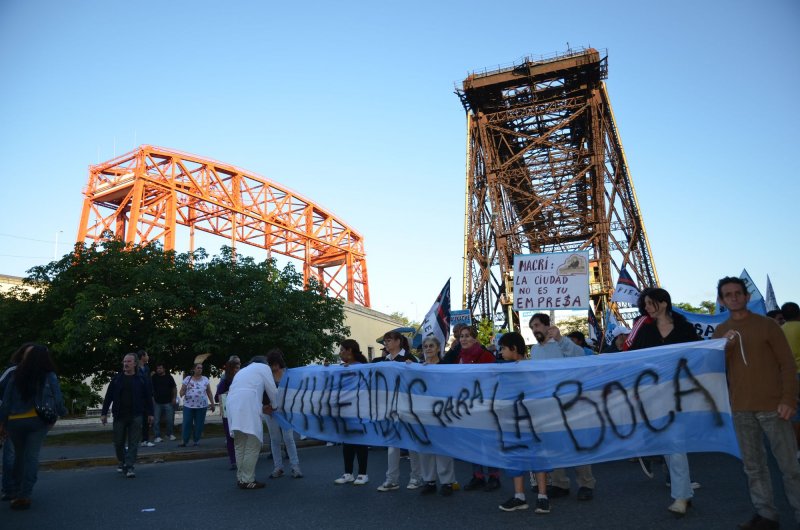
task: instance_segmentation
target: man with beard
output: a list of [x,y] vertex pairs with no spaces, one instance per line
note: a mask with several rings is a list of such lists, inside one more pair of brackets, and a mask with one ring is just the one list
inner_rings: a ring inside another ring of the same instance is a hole
[[[549,315],[542,313],[536,313],[530,319],[529,326],[538,343],[531,348],[531,360],[535,361],[573,357],[580,357],[584,355],[583,349],[571,340],[563,338],[558,327],[552,326]],[[578,500],[591,500],[596,482],[592,474],[591,464],[574,467],[579,487],[577,494]],[[568,496],[570,492],[570,481],[565,469],[554,469],[551,475],[552,485],[547,487],[547,495],[550,499]]]

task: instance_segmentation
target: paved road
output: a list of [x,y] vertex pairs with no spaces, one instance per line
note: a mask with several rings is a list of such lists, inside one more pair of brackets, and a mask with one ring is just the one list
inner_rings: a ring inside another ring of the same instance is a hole
[[[492,493],[456,491],[452,497],[420,496],[417,491],[402,490],[386,493],[376,492],[386,468],[386,450],[370,451],[370,483],[366,486],[335,486],[331,481],[341,474],[341,448],[320,446],[300,449],[301,464],[307,477],[300,479],[283,478],[269,481],[265,490],[243,491],[235,488],[235,475],[224,458],[138,465],[136,479],[124,479],[111,467],[42,471],[35,492],[31,511],[14,512],[0,505],[0,529],[74,528],[83,530],[100,529],[203,529],[252,528],[413,528],[430,527],[463,529],[532,526],[540,528],[710,529],[732,528],[752,515],[738,459],[719,454],[690,455],[694,479],[704,485],[696,494],[694,507],[684,519],[677,520],[665,509],[670,501],[660,470],[653,481],[646,478],[635,463],[621,461],[594,466],[598,484],[594,501],[578,502],[574,496],[553,501],[551,515],[537,515],[531,510],[504,513],[496,507],[512,494],[511,482],[504,478],[502,489]],[[776,484],[784,527],[793,527],[792,513],[784,499],[780,484]],[[257,470],[258,479],[265,480],[272,463],[262,454]],[[456,472],[463,484],[469,477],[469,465],[458,462]],[[408,461],[402,461],[403,486],[408,475]]]

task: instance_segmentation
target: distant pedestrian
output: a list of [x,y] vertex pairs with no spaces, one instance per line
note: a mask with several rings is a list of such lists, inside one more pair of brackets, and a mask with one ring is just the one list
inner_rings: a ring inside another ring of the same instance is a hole
[[226,446],[229,458],[231,471],[236,469],[236,462],[234,442],[232,435],[230,431],[226,405],[228,393],[231,385],[236,374],[241,368],[241,360],[237,355],[231,355],[225,365],[223,374],[217,388],[214,399],[220,404],[220,411],[222,418],[223,428],[226,440]]
[[[351,483],[354,485],[365,485],[369,480],[367,472],[368,456],[368,446],[364,445],[347,443],[342,443],[344,466],[344,474],[340,477],[334,480],[334,483],[339,485]],[[340,345],[339,355],[343,366],[349,366],[368,363],[368,361],[361,351],[358,342],[352,339],[344,339]],[[358,472],[354,477],[354,459],[358,460]]]
[[582,332],[578,331],[573,331],[566,336],[571,340],[583,350],[585,355],[589,356],[595,354],[594,350],[590,347],[586,340],[585,336]]
[[730,318],[716,327],[713,337],[728,339],[725,351],[728,383],[734,427],[739,444],[744,471],[747,476],[751,501],[757,512],[751,520],[740,525],[740,529],[779,529],[779,513],[774,502],[771,476],[766,456],[765,437],[783,478],[784,492],[795,514],[796,520],[800,524],[800,466],[797,459],[797,445],[790,421],[797,411],[798,384],[796,364],[786,337],[774,320],[753,313],[746,308],[751,297],[743,280],[735,277],[725,277],[718,281],[718,301],[728,309]]
[[44,438],[59,416],[67,415],[54,365],[48,347],[31,343],[25,350],[17,367],[12,373],[3,393],[0,409],[0,437],[4,437],[7,433],[13,445],[15,454],[12,473],[15,490],[8,493],[12,499],[10,509],[23,510],[30,508],[32,490],[37,481],[40,449]]
[[[137,369],[147,383],[151,385],[151,394],[153,393],[151,375],[149,367],[149,354],[144,350],[140,350],[136,353],[137,357],[138,365]],[[140,445],[144,447],[154,447],[156,444],[150,441],[150,426],[149,422],[142,422],[141,430],[142,429]]]
[[[177,387],[173,376],[167,372],[163,362],[156,363],[156,371],[152,374],[151,381],[153,390],[154,408],[154,426],[155,442],[159,443],[166,439],[173,441],[176,439],[173,432],[174,428],[174,411],[177,395]],[[163,417],[166,425],[166,429],[162,438],[161,425],[161,421]]]
[[107,422],[107,417],[110,408],[113,415],[113,440],[118,463],[117,471],[121,473],[128,478],[135,478],[135,466],[141,434],[141,423],[146,422],[153,423],[153,402],[150,385],[137,369],[136,353],[128,353],[123,358],[123,370],[112,379],[107,390],[102,407],[100,420],[104,426]]
[[[273,463],[273,471],[269,478],[275,479],[284,476],[283,461],[281,450],[281,442],[282,440],[291,464],[291,477],[296,478],[302,478],[303,476],[300,466],[293,429],[284,429],[273,415],[275,402],[268,405],[267,412],[262,416],[267,426],[270,437],[271,452]],[[267,361],[272,373],[277,388],[287,368],[282,352],[278,349],[273,349],[267,353]]]
[[206,415],[209,405],[213,414],[215,407],[210,387],[210,381],[203,373],[203,363],[196,363],[193,368],[193,374],[184,379],[180,391],[180,396],[184,398],[183,407],[182,442],[178,447],[186,447],[191,436],[194,446],[198,446],[203,433]]
[[233,434],[236,454],[237,472],[237,484],[240,489],[262,489],[266,484],[255,480],[255,470],[263,439],[263,431],[262,414],[265,410],[262,404],[262,397],[265,391],[271,403],[277,403],[277,390],[272,373],[264,356],[255,356],[249,364],[237,373],[229,390],[226,406],[230,428]]

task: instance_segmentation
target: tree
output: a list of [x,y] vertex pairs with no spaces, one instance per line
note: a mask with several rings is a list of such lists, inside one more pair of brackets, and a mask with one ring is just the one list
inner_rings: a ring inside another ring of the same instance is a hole
[[699,306],[694,306],[688,303],[683,302],[677,303],[673,303],[673,306],[689,312],[701,314],[715,314],[716,306],[714,302],[709,300],[704,300],[706,301],[701,301]]
[[419,329],[421,323],[412,320],[403,313],[398,311],[394,311],[389,316],[402,322],[404,327],[412,327],[416,329]]
[[342,301],[328,297],[314,280],[304,287],[302,276],[290,265],[279,271],[272,260],[256,263],[252,258],[236,256],[230,248],[222,248],[221,255],[209,259],[203,249],[187,255],[164,251],[156,244],[127,246],[116,239],[85,247],[80,245],[62,259],[30,270],[26,283],[39,289],[31,294],[18,290],[0,297],[0,323],[7,332],[0,339],[0,351],[7,356],[23,341],[33,340],[50,345],[61,375],[75,384],[91,376],[95,390],[120,369],[122,355],[143,348],[170,368],[188,369],[197,354],[210,353],[212,365],[221,366],[230,354],[237,354],[245,360],[276,347],[282,349],[289,366],[303,365],[315,359],[332,358],[334,345],[344,339],[350,330],[344,325],[344,305]]
[[589,337],[588,328],[588,320],[587,316],[572,316],[567,318],[561,319],[555,323],[559,328],[562,335],[566,336],[570,333],[577,331],[583,333],[585,337]]

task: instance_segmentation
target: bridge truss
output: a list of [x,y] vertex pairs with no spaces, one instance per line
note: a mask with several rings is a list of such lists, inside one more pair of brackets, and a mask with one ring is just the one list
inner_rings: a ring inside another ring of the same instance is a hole
[[539,60],[527,60],[508,68],[470,74],[457,91],[468,117],[467,195],[465,233],[464,307],[470,309],[473,315],[492,318],[509,326],[518,317],[511,311],[513,256],[519,254],[590,250],[590,292],[598,317],[602,316],[613,292],[612,279],[624,266],[641,288],[659,284],[645,229],[604,81],[607,76],[607,58],[592,48]]
[[366,259],[363,237],[329,212],[296,193],[265,178],[230,165],[193,155],[159,147],[144,145],[131,152],[101,164],[90,166],[77,240],[81,242],[96,242],[102,240],[108,232],[130,244],[142,244],[159,240],[166,250],[175,250],[177,225],[189,227],[190,249],[194,249],[195,230],[227,238],[235,250],[237,242],[260,248],[301,261],[305,283],[313,276],[334,296],[369,307],[370,303]]

